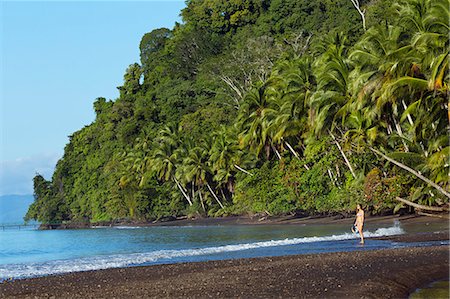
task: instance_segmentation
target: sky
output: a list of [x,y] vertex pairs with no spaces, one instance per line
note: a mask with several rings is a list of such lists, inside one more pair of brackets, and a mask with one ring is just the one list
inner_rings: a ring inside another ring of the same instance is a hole
[[0,195],[13,194],[32,194],[32,179],[36,173],[40,173],[47,179],[51,179],[57,160],[62,157],[64,147],[69,141],[68,136],[94,121],[93,101],[99,97],[115,100],[119,94],[116,87],[122,85],[124,72],[129,65],[139,61],[139,43],[144,34],[154,29],[163,27],[172,28],[176,22],[181,22],[180,11],[185,5],[184,0],[112,1],[16,1],[0,0],[0,169]]

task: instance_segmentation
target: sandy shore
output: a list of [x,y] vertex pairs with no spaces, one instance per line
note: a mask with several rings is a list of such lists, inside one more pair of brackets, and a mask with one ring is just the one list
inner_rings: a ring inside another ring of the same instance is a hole
[[[88,223],[70,223],[62,225],[42,225],[40,229],[86,229],[91,227],[106,226],[137,226],[141,227],[160,226],[215,226],[219,225],[223,226],[242,225],[322,225],[345,224],[350,226],[354,221],[354,215],[351,214],[345,215],[338,214],[333,216],[312,216],[304,217],[296,215],[290,216],[270,216],[266,215],[240,216],[233,216],[217,218],[184,218],[147,222],[125,221],[112,223],[108,222],[100,223],[95,225]],[[426,225],[436,223],[445,223],[444,227],[448,227],[449,220],[415,215],[404,215],[374,216],[366,215],[365,224],[393,224],[394,221],[398,221],[403,224],[420,225]]]
[[[428,247],[414,247],[397,249],[287,256],[281,257],[245,259],[136,267],[83,272],[13,281],[0,284],[0,298],[187,298],[219,298],[230,297],[253,298],[306,298],[405,298],[417,288],[436,280],[449,279],[449,245]],[[449,240],[448,231],[437,233],[420,233],[403,236],[389,237],[392,241],[415,242],[435,240]]]

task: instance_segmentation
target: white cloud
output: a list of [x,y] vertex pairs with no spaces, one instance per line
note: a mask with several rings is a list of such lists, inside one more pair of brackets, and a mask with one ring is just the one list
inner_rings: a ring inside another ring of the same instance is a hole
[[33,187],[32,178],[38,173],[42,175],[47,179],[51,179],[53,173],[57,162],[61,155],[53,153],[51,154],[42,154],[29,157],[24,157],[13,160],[8,160],[0,161],[0,195],[4,195],[15,194],[19,195],[26,194],[33,194]]

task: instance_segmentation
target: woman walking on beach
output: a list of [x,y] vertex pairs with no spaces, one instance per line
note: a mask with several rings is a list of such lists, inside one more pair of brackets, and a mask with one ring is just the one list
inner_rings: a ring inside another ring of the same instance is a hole
[[356,219],[354,224],[356,227],[359,233],[361,239],[360,244],[364,244],[363,228],[364,222],[364,211],[361,207],[360,204],[357,204],[357,210]]

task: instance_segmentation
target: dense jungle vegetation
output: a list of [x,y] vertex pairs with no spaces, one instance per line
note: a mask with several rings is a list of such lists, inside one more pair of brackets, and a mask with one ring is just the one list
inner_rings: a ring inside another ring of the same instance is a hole
[[109,221],[118,219],[149,220],[185,215],[221,216],[263,213],[270,215],[293,213],[338,213],[352,211],[358,201],[373,214],[414,209],[408,204],[413,203],[438,208],[449,204],[449,124],[448,119],[449,83],[449,0],[368,0],[359,2],[352,0],[188,0],[181,14],[183,22],[170,29],[158,28],[144,35],[140,44],[141,61],[130,65],[126,70],[118,99],[97,98],[93,104],[96,114],[95,122],[72,134],[50,182],[38,174],[34,179],[35,200],[25,218],[44,222],[61,221]]

